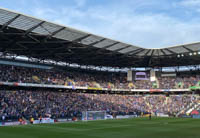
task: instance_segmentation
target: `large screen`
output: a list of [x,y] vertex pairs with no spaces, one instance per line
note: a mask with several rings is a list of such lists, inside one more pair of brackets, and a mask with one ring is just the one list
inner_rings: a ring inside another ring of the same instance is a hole
[[136,72],[135,75],[135,80],[149,80],[149,78],[146,72]]

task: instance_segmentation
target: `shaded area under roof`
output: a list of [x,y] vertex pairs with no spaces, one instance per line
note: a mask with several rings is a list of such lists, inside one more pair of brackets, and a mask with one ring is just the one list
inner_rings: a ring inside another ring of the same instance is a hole
[[71,28],[46,21],[25,15],[4,9],[0,9],[0,52],[3,52],[5,56],[5,54],[12,54],[20,56],[24,55],[31,58],[37,58],[42,60],[46,59],[65,62],[70,63],[76,63],[82,65],[106,66],[113,67],[153,67],[189,65],[196,65],[200,63],[199,55],[191,56],[191,53],[200,52],[200,43],[188,44],[179,46],[171,47],[160,49],[147,49],[117,41],[111,39],[77,30]]

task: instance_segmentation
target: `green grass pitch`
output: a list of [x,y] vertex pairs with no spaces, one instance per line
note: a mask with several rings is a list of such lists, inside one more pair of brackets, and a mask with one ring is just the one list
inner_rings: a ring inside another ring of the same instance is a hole
[[79,122],[68,123],[48,124],[30,125],[22,126],[18,126],[0,127],[0,138],[200,138],[200,119],[165,118],[153,118],[151,121],[146,118],[136,118],[134,119],[110,120],[97,121]]

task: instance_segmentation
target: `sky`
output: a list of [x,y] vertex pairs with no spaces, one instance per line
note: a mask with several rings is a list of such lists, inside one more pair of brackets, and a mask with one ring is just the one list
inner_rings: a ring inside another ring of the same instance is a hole
[[200,0],[0,0],[0,7],[5,8],[29,15],[49,21],[57,23],[94,34],[109,38],[145,48],[160,48],[190,43],[200,42]]

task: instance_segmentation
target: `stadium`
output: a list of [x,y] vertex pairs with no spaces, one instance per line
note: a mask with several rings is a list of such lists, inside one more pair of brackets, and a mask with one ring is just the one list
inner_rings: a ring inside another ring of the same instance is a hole
[[199,131],[200,125],[200,43],[193,43],[163,48],[145,48],[125,43],[75,29],[5,9],[0,8],[0,114],[0,137],[5,138],[32,138],[53,138],[57,137],[90,138],[126,138],[133,137],[142,138],[146,137],[153,138],[175,138],[179,137],[184,138],[191,138],[200,137]]

